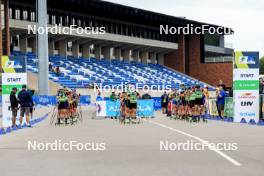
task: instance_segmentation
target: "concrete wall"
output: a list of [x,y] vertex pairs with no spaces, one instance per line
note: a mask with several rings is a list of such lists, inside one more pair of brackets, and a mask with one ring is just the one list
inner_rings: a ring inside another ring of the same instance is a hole
[[[37,93],[38,91],[38,75],[34,73],[28,72],[27,75],[28,76],[27,79],[28,84],[27,84],[30,89],[34,89]],[[49,95],[56,95],[57,91],[58,90],[60,85],[54,82],[50,81],[49,82]]]
[[[77,89],[77,92],[81,94],[82,95],[91,95],[91,99],[92,103],[95,103],[96,97],[98,93],[99,92],[93,89]],[[164,92],[162,91],[160,92],[149,92],[149,94],[153,97],[161,97],[161,96]],[[109,97],[111,93],[111,91],[109,92],[101,92],[101,95],[104,97]],[[139,91],[140,95],[142,95],[146,93],[143,91]],[[118,92],[115,93],[118,94]]]

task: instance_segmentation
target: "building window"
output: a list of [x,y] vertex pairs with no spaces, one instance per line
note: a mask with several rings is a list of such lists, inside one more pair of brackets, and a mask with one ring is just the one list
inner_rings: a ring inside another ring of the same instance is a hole
[[219,46],[220,44],[220,36],[215,34],[205,34],[204,37],[204,42],[206,45]]

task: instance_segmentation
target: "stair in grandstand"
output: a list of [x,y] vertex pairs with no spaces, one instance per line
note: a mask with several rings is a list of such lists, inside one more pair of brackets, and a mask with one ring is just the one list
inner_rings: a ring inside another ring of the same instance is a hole
[[[183,83],[187,86],[193,86],[198,83],[202,86],[206,85],[206,84],[188,76],[176,71],[171,70],[162,65],[154,64],[145,64],[133,62],[128,63],[116,60],[111,60],[111,61],[103,59],[101,60],[94,58],[76,58],[72,57],[50,56],[49,61],[53,67],[60,67],[61,74],[58,77],[55,73],[49,72],[49,79],[61,85],[71,88],[86,88],[90,85],[96,84],[104,86],[116,86],[127,83],[133,84],[137,83],[138,87],[142,87],[146,85],[151,86],[169,86],[174,89],[178,89],[181,83]],[[16,55],[23,55],[27,57],[27,70],[34,73],[38,73],[38,60],[35,54],[31,53],[24,54],[18,51],[16,51],[11,54]]]

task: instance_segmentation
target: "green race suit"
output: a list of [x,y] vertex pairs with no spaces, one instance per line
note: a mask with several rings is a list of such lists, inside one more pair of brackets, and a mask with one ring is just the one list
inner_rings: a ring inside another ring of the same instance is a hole
[[64,92],[60,92],[58,95],[57,99],[59,103],[62,103],[67,101],[68,99]]
[[196,98],[196,93],[194,92],[192,92],[190,97],[190,101],[194,101]]
[[198,99],[202,99],[203,97],[203,92],[200,90],[196,90],[195,93],[195,98]]
[[116,101],[117,99],[115,94],[111,94],[110,97],[111,102],[112,101]]
[[130,103],[137,103],[137,95],[135,93],[131,93],[130,96]]

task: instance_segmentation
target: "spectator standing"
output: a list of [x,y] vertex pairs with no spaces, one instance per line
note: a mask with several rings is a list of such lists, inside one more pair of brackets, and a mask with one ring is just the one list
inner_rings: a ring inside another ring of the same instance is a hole
[[166,94],[166,90],[162,96],[161,95],[161,99],[162,113],[165,114],[166,113],[169,99],[167,98],[169,98],[167,92]]
[[34,118],[33,117],[34,107],[33,97],[35,93],[35,90],[30,90],[29,92],[31,97],[30,110],[30,119]]
[[209,112],[209,93],[208,86],[204,86],[203,92],[204,96],[204,102],[205,108],[205,112]]
[[99,101],[103,101],[103,99],[100,92],[99,91],[96,98],[96,102]]
[[152,97],[147,93],[146,93],[142,95],[142,99],[147,100],[147,99],[151,99]]
[[23,85],[21,90],[18,95],[18,101],[20,105],[20,127],[22,124],[24,116],[26,116],[26,122],[28,127],[31,127],[30,122],[29,116],[30,112],[30,107],[33,105],[31,105],[33,101],[29,91],[27,90],[27,86],[25,85]]
[[219,80],[219,86],[221,86],[222,87],[224,91],[226,91],[226,87],[222,80]]
[[223,118],[224,114],[225,99],[226,95],[225,91],[224,91],[222,86],[219,86],[219,90],[217,92],[217,107],[218,113],[221,118]]
[[259,86],[260,94],[263,94],[263,90],[264,86],[263,88],[264,84],[263,78],[260,78],[260,85],[259,83],[260,88]]
[[18,101],[16,96],[17,90],[18,89],[14,87],[13,89],[12,87],[12,90],[10,94],[10,98],[11,108],[10,106],[12,113],[12,126],[13,128],[17,126],[16,124],[16,120],[18,109]]

